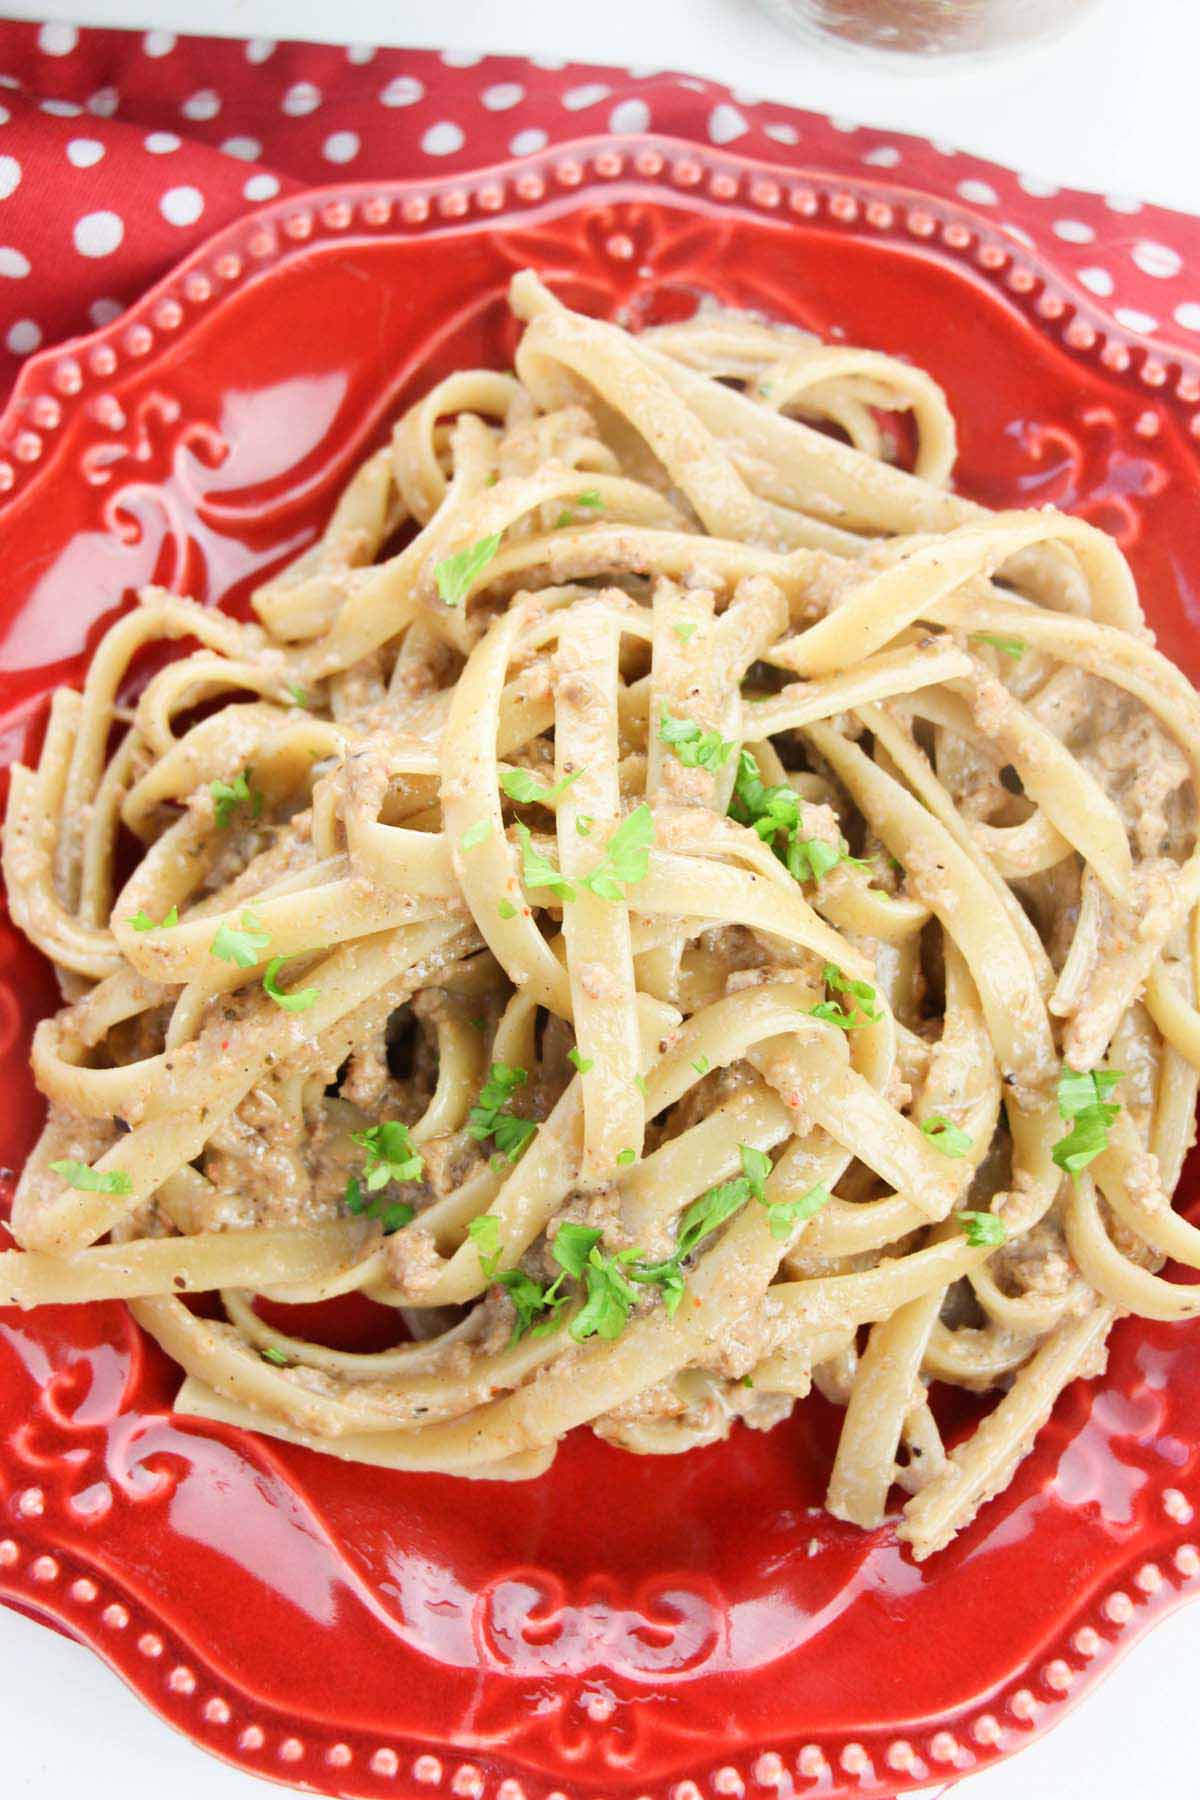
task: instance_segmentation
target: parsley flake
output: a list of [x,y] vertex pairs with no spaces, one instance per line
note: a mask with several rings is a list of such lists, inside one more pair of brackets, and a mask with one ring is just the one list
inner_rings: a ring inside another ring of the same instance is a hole
[[711,1065],[710,1061],[706,1055],[702,1054],[691,1062],[691,1065],[700,1076],[704,1076],[710,1071]]
[[965,1156],[973,1146],[973,1138],[942,1114],[932,1114],[920,1122],[920,1130],[933,1146],[948,1158],[957,1159]]
[[237,807],[248,804],[251,809],[251,817],[257,820],[262,810],[264,797],[262,792],[251,786],[252,771],[248,768],[229,782],[215,780],[210,783],[210,789],[214,802],[214,815],[218,830],[229,827]]
[[497,532],[480,540],[470,547],[437,563],[434,573],[439,595],[447,606],[461,605],[476,582],[493,560],[500,547],[502,534]]
[[1081,1072],[1064,1067],[1059,1079],[1057,1094],[1059,1112],[1062,1119],[1072,1121],[1071,1130],[1054,1145],[1051,1154],[1056,1165],[1072,1175],[1077,1174],[1107,1149],[1109,1129],[1121,1110],[1120,1104],[1107,1099],[1123,1077],[1122,1072],[1101,1070]]
[[291,1366],[290,1361],[286,1355],[274,1345],[260,1346],[259,1353],[262,1360],[280,1368],[286,1368]]
[[576,771],[562,778],[551,786],[542,785],[529,769],[520,768],[508,771],[500,776],[499,784],[505,795],[517,802],[525,804],[537,802],[548,804],[554,801],[579,778],[580,771]]
[[464,831],[460,839],[460,851],[467,852],[484,842],[491,836],[493,829],[493,822],[487,818],[481,818]]
[[975,632],[970,634],[970,641],[982,643],[991,647],[1012,660],[1018,660],[1029,650],[1029,645],[1026,641],[1016,637],[1010,637],[988,632]]
[[407,1182],[419,1178],[423,1169],[423,1157],[411,1142],[408,1126],[400,1121],[390,1120],[351,1134],[352,1141],[366,1150],[364,1176],[368,1192],[374,1192],[392,1182]]
[[265,991],[274,1002],[286,1011],[297,1012],[306,1010],[314,1004],[318,996],[318,989],[313,987],[287,992],[281,991],[277,985],[279,972],[287,959],[283,956],[276,956],[269,961],[261,982]]
[[804,836],[802,814],[797,794],[788,783],[769,786],[763,782],[755,758],[749,750],[743,750],[740,755],[734,790],[729,807],[729,816],[753,829],[763,842],[767,843],[797,881],[819,880],[841,862],[859,863],[859,859],[851,857],[844,845],[836,847],[819,838]]
[[224,921],[219,928],[210,946],[210,952],[213,956],[242,968],[253,968],[260,959],[260,954],[270,943],[270,936],[263,928],[259,919],[252,911],[246,910],[241,914],[241,930]]
[[974,1247],[995,1246],[1004,1242],[1007,1234],[1003,1220],[995,1214],[987,1211],[967,1211],[955,1213],[956,1221],[965,1234],[969,1245]]
[[120,1170],[99,1171],[80,1161],[69,1159],[51,1161],[49,1167],[72,1188],[77,1190],[122,1195],[132,1192],[132,1183],[129,1174]]
[[616,1160],[617,1164],[625,1166],[633,1163],[636,1158],[636,1151],[631,1147],[624,1147],[617,1153]]
[[678,638],[685,644],[690,642],[698,627],[696,622],[682,621],[674,624],[673,629]]
[[492,1063],[477,1104],[470,1109],[466,1129],[475,1142],[483,1143],[492,1138],[495,1152],[512,1164],[518,1160],[537,1131],[537,1122],[512,1113],[508,1105],[514,1092],[529,1081],[524,1069],[501,1063]]
[[575,900],[575,888],[551,860],[534,845],[529,827],[518,821],[515,827],[521,845],[522,859],[522,879],[527,887],[545,889],[555,894],[565,903]]
[[857,1029],[883,1018],[882,1010],[878,1007],[876,991],[870,983],[846,977],[833,963],[825,963],[823,970],[823,978],[827,987],[850,997],[854,1003],[854,1011],[846,1010],[835,1001],[826,1000],[809,1009],[811,1015],[846,1031]]
[[784,1243],[790,1236],[795,1225],[812,1217],[831,1201],[832,1196],[824,1184],[816,1184],[796,1200],[767,1203],[768,1222],[772,1237]]
[[131,917],[129,922],[134,930],[140,932],[172,928],[179,923],[179,914],[177,904],[172,906],[161,921],[155,922],[145,910],[141,909]]
[[506,898],[502,898],[498,903],[497,910],[500,917],[507,920],[516,916],[518,910],[515,905]]
[[664,709],[661,715],[658,732],[659,740],[670,748],[685,767],[699,767],[714,773],[724,764],[735,747],[734,741],[723,739],[716,730],[703,730],[692,721],[675,717]]
[[603,859],[584,880],[584,885],[600,898],[615,904],[625,900],[627,887],[643,880],[648,872],[649,846],[655,837],[653,817],[650,806],[643,801],[616,827],[607,840]]
[[568,1059],[580,1074],[586,1074],[594,1065],[594,1059],[583,1057],[576,1046],[572,1046],[567,1053]]

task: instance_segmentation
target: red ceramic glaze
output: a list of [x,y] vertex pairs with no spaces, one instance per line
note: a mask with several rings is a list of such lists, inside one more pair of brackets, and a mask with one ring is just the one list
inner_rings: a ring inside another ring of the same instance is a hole
[[[572,1796],[876,1795],[957,1776],[1023,1744],[1200,1578],[1200,1330],[1126,1321],[1115,1330],[1108,1374],[1068,1391],[1013,1484],[947,1552],[918,1568],[888,1528],[864,1536],[820,1511],[837,1418],[816,1400],[781,1428],[667,1460],[633,1458],[577,1432],[544,1478],[516,1487],[362,1470],[238,1431],[172,1417],[177,1372],[117,1304],[0,1315],[0,1594],[94,1646],[154,1707],[201,1744],[251,1770],[331,1794],[501,1800]],[[228,230],[105,332],[31,361],[0,429],[5,585],[0,606],[0,722],[5,760],[35,750],[53,684],[78,681],[96,634],[149,578],[224,604],[310,541],[342,481],[405,405],[455,364],[507,364],[514,335],[502,298],[511,271],[531,263],[573,304],[632,323],[687,314],[702,294],[921,361],[943,383],[962,426],[961,489],[996,505],[1056,502],[1113,531],[1131,559],[1164,648],[1195,673],[1200,665],[1200,528],[1197,520],[1199,367],[1169,367],[987,221],[878,184],[834,185],[660,139],[579,145],[473,178],[291,198]],[[42,1113],[25,1064],[30,1029],[56,998],[49,970],[6,923],[0,933],[0,1162],[18,1168]]]

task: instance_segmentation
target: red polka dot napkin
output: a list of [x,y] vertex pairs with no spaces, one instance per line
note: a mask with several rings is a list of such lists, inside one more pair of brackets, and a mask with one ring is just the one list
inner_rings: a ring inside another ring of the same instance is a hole
[[874,174],[987,215],[1071,275],[1120,326],[1156,335],[1162,347],[1200,351],[1200,221],[1129,197],[1058,189],[937,143],[790,109],[687,76],[498,56],[177,37],[161,29],[137,33],[0,21],[0,390],[7,392],[22,358],[37,348],[107,321],[209,234],[257,204],[301,186],[472,169],[576,137],[652,130],[710,143],[781,163],[862,178]]

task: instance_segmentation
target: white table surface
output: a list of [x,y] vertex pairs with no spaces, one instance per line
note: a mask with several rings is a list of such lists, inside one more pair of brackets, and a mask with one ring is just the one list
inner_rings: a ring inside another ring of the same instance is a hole
[[[502,8],[490,0],[198,0],[85,0],[71,9],[72,22],[474,50],[496,50],[690,70],[765,97],[939,138],[1060,183],[1133,194],[1200,211],[1194,124],[1200,45],[1200,0],[1102,0],[1096,15],[1055,44],[964,72],[908,75],[813,51],[788,38],[748,0],[515,0]],[[17,1616],[0,1609],[0,1793],[15,1800],[107,1799],[140,1800],[266,1800],[265,1784],[215,1762],[163,1726],[87,1653]],[[1133,1800],[1145,1791],[1182,1796],[1197,1791],[1192,1659],[1200,1652],[1199,1608],[1174,1615],[1052,1733],[1017,1758],[962,1783],[954,1800]],[[44,8],[9,2],[8,16],[45,17]]]

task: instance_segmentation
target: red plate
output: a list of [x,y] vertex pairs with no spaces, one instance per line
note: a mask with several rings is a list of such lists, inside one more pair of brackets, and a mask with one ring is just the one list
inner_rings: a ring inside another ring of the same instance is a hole
[[[1200,1577],[1200,1331],[1129,1322],[1117,1327],[1107,1376],[1069,1389],[1014,1483],[950,1549],[919,1569],[887,1529],[863,1536],[820,1511],[837,1418],[815,1401],[780,1428],[665,1461],[627,1456],[580,1431],[541,1480],[520,1488],[356,1469],[238,1431],[172,1418],[177,1373],[117,1304],[0,1315],[0,1594],[93,1645],[153,1706],[200,1743],[249,1769],[334,1794],[539,1800],[546,1795],[873,1795],[956,1775],[1024,1743]],[[510,272],[530,263],[575,305],[635,323],[688,313],[702,293],[921,361],[944,384],[962,427],[961,488],[995,505],[1059,503],[1112,531],[1130,556],[1164,648],[1196,674],[1200,366],[1173,370],[990,222],[882,185],[826,183],[661,140],[582,144],[467,180],[322,193],[281,203],[223,233],[110,329],[29,363],[0,431],[13,489],[6,505],[0,684],[5,759],[32,750],[53,684],[79,680],[86,650],[136,585],[152,578],[213,601],[231,600],[310,539],[343,480],[404,406],[455,364],[507,364],[514,336],[502,299]],[[6,926],[0,934],[0,1162],[19,1167],[42,1113],[25,1065],[29,1032],[56,994],[46,965]]]

